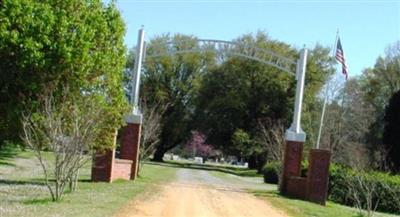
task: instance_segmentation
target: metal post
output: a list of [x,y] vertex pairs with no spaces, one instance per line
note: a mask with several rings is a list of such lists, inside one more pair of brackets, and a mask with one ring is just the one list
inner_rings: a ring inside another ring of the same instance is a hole
[[300,57],[297,62],[296,73],[297,84],[296,89],[296,94],[294,110],[293,117],[293,121],[290,128],[286,130],[286,140],[304,142],[306,138],[306,134],[305,133],[301,128],[301,118],[302,104],[304,89],[304,84],[306,68],[307,54],[307,49],[303,48],[300,53]]
[[[331,80],[328,76],[328,80],[325,92],[325,95],[323,107],[320,120],[320,124],[318,134],[316,146],[316,149],[319,149],[320,147],[320,143],[322,131],[324,120],[325,113],[326,109],[326,105],[328,100],[329,90]],[[332,48],[332,57],[335,58],[335,52],[339,35],[339,30],[337,30],[335,41],[335,42]]]
[[140,79],[142,64],[143,57],[144,53],[144,35],[145,33],[143,27],[139,30],[138,37],[136,55],[134,66],[133,77],[133,83],[131,97],[131,101],[133,108],[133,113],[136,114],[140,114],[140,112],[138,108],[139,95]]
[[320,145],[320,142],[321,136],[324,120],[325,113],[326,107],[326,106],[328,99],[329,83],[330,85],[329,81],[328,81],[325,92],[325,96],[324,101],[322,112],[320,120],[320,124],[318,134],[316,146],[316,149],[319,149]]

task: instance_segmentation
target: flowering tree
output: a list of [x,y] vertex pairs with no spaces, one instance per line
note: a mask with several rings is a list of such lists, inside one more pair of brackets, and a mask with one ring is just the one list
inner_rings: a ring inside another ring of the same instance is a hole
[[210,145],[205,143],[206,139],[206,136],[202,133],[197,131],[193,131],[192,134],[191,139],[186,143],[185,147],[185,151],[192,154],[193,157],[198,156],[205,158],[206,158],[217,155],[218,152]]

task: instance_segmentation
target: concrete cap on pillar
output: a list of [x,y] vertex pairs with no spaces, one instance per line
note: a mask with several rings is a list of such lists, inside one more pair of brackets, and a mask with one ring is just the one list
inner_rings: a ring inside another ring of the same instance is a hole
[[288,129],[287,131],[286,129],[285,138],[286,140],[291,141],[301,142],[305,142],[306,138],[306,133],[302,131],[300,132],[296,132],[290,129]]
[[143,118],[142,114],[130,114],[126,116],[125,117],[124,119],[127,123],[142,124]]

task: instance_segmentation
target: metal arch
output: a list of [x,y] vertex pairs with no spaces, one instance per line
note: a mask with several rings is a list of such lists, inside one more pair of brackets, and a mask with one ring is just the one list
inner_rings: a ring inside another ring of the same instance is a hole
[[[277,54],[269,50],[258,48],[254,46],[250,46],[242,43],[220,40],[210,39],[197,39],[196,41],[200,43],[200,47],[204,48],[197,48],[181,50],[174,50],[169,47],[166,52],[161,52],[150,55],[147,57],[156,57],[186,53],[209,52],[224,53],[228,54],[242,57],[250,59],[269,65],[273,66],[279,69],[289,73],[296,76],[296,61],[286,57]],[[178,43],[169,41],[166,45],[179,45],[183,43]]]
[[[239,46],[240,50],[243,48],[248,48],[238,54],[243,55],[248,58],[256,58],[267,62],[267,64],[281,67],[282,61],[285,63],[282,68],[289,72],[293,72],[291,69],[293,65],[295,66],[296,84],[296,93],[293,116],[293,121],[290,128],[286,130],[285,137],[286,141],[294,141],[304,143],[306,138],[306,134],[301,127],[301,116],[304,88],[306,68],[308,50],[304,47],[300,52],[299,60],[294,61],[276,54],[270,51],[262,49],[251,47],[250,48],[238,43],[222,41],[223,40],[202,40],[201,43],[210,44],[209,49],[216,51],[214,52],[232,51],[228,48],[233,48],[234,54]],[[141,116],[140,112],[137,108],[138,106],[137,102],[139,90],[140,76],[142,67],[141,64],[145,54],[144,37],[144,30],[143,27],[139,30],[138,41],[136,49],[136,56],[133,74],[134,88],[132,88],[132,95],[134,99],[132,102],[134,108],[132,114],[128,116],[127,122],[131,121],[134,123],[141,123]],[[260,56],[256,55],[258,52],[265,54]],[[167,47],[167,51],[171,51],[171,46]],[[178,51],[175,47],[172,51]],[[264,59],[268,57],[267,61]],[[186,51],[190,53],[190,50]],[[250,55],[246,52],[250,52]]]

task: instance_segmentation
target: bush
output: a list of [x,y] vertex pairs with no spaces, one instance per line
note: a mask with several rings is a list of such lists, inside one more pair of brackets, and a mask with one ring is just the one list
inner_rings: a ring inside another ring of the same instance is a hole
[[308,170],[309,164],[308,160],[303,160],[301,163],[301,167],[300,176],[303,177],[307,177]]
[[[352,196],[350,186],[358,188],[354,190],[361,192],[362,191],[357,183],[357,177],[362,177],[366,185],[375,187],[373,196],[372,196],[374,203],[378,202],[377,211],[379,211],[400,214],[400,176],[394,176],[380,172],[374,172],[368,173],[362,172],[358,172],[346,167],[335,165],[331,165],[330,170],[329,193],[329,200],[342,204],[352,206],[356,205],[356,202]],[[362,201],[363,204],[366,201]]]
[[282,163],[277,161],[273,161],[275,162],[270,162],[265,165],[262,169],[262,173],[264,178],[264,182],[267,183],[274,184],[278,184],[279,182],[279,174],[281,170]]

